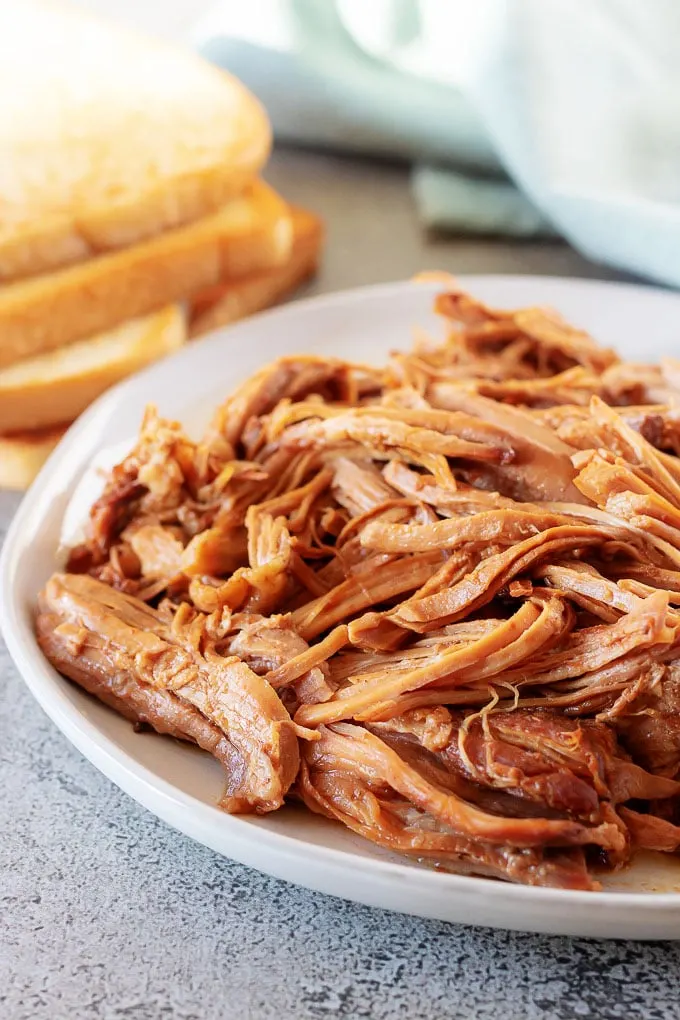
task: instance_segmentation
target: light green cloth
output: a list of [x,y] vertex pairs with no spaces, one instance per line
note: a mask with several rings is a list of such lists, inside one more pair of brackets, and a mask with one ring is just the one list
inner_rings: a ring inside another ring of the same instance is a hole
[[305,144],[392,155],[417,165],[414,189],[424,223],[435,228],[534,236],[556,231],[590,257],[680,286],[680,3],[676,0],[253,0],[244,4],[222,0],[198,27],[197,43],[205,55],[240,76],[265,103],[279,137]]
[[422,222],[430,229],[460,234],[505,235],[520,237],[556,237],[556,231],[535,206],[508,180],[473,178],[451,170],[427,167],[416,167],[413,172],[413,189]]
[[[218,4],[199,26],[196,40],[204,55],[238,75],[265,103],[279,140],[420,162],[428,159],[440,167],[418,166],[414,173],[414,192],[421,219],[427,228],[469,233],[527,236],[552,233],[547,222],[506,176],[471,107],[461,92],[430,78],[400,69],[398,55],[417,41],[422,27],[417,4],[410,1],[384,5],[378,0],[362,0],[363,12],[357,4],[319,0],[260,0],[249,7],[228,2]],[[391,50],[391,59],[366,50],[352,32],[366,16],[366,4],[374,4],[373,15],[379,36]],[[447,173],[440,164],[454,165],[458,171]]]

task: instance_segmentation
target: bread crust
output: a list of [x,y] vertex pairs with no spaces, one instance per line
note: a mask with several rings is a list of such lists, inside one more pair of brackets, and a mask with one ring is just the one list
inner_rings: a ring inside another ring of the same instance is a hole
[[263,182],[257,181],[220,210],[192,224],[171,231],[133,247],[105,255],[59,271],[0,288],[0,369],[31,357],[92,336],[181,299],[202,288],[213,286],[225,278],[234,279],[286,262],[293,241],[290,210],[281,198]]
[[276,303],[292,291],[316,271],[323,239],[323,222],[313,214],[299,207],[292,207],[293,243],[289,258],[283,265],[254,273],[239,280],[225,280],[216,286],[194,294],[189,303],[189,334],[192,338],[206,333],[260,311]]
[[42,466],[67,430],[68,424],[35,432],[19,432],[0,436],[0,489],[8,489],[22,491],[29,487]]
[[111,331],[21,363],[0,371],[0,432],[39,429],[75,419],[87,406],[107,389],[124,378],[178,349],[187,338],[186,319],[183,309],[177,305],[170,305],[148,316],[131,321]]

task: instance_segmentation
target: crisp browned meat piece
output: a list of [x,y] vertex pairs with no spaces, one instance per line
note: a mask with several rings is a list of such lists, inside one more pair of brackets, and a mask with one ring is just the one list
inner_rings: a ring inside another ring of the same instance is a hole
[[155,524],[147,524],[132,530],[129,537],[129,543],[132,551],[139,561],[140,574],[153,581],[164,580],[168,581],[182,573],[184,545],[170,528]]
[[652,850],[669,853],[676,853],[680,848],[680,828],[667,820],[651,814],[644,814],[629,808],[620,808],[620,814],[630,833],[632,842],[635,848]]
[[294,611],[292,615],[293,624],[302,636],[309,640],[359,612],[378,601],[382,602],[418,588],[426,582],[441,561],[441,553],[429,553],[389,560],[379,557],[367,561],[344,581],[323,595]]
[[575,630],[557,647],[535,657],[531,665],[531,675],[523,668],[509,671],[502,676],[503,681],[511,683],[525,682],[534,686],[554,685],[574,677],[591,676],[611,663],[624,660],[626,655],[646,649],[648,662],[665,657],[671,650],[677,637],[677,623],[673,622],[669,626],[668,597],[662,592],[657,592],[646,599],[641,599],[637,605],[610,625],[595,624]]
[[94,504],[90,512],[87,539],[84,545],[72,551],[69,566],[71,570],[100,564],[121,532],[137,514],[153,516],[149,523],[158,523],[158,516],[176,510],[190,494],[189,487],[194,475],[192,463],[195,447],[184,434],[178,423],[161,420],[154,408],[149,408],[144,418],[138,442],[129,455],[113,470],[102,495]]
[[334,461],[333,488],[335,497],[340,505],[349,510],[353,517],[366,513],[394,498],[397,493],[384,479],[376,467],[369,461],[354,461],[345,457],[339,457]]
[[606,788],[602,757],[587,747],[579,754],[584,735],[571,720],[556,719],[549,713],[518,712],[466,717],[459,713],[455,718],[455,731],[443,754],[448,764],[470,778],[484,785],[505,789],[513,795],[542,803],[548,807],[573,816],[592,819],[598,816],[600,795]]
[[400,460],[395,459],[387,463],[383,470],[383,475],[387,482],[403,495],[436,508],[437,513],[442,517],[465,516],[482,511],[506,508],[510,509],[539,510],[539,504],[525,503],[519,504],[513,500],[498,493],[477,488],[457,482],[455,489],[446,488],[437,484],[437,480],[431,475],[413,470]]
[[616,623],[622,613],[630,613],[640,606],[639,600],[632,592],[618,586],[616,582],[605,577],[592,565],[578,561],[559,561],[555,563],[541,566],[534,572],[534,576],[542,578],[555,588],[566,593],[579,606],[608,623]]
[[504,405],[459,387],[451,387],[444,384],[433,384],[427,391],[428,398],[435,406],[468,413],[477,416],[480,421],[491,423],[500,433],[508,436],[515,453],[512,464],[495,468],[492,477],[498,482],[494,487],[504,494],[518,500],[559,500],[579,502],[583,499],[573,485],[575,471],[570,458],[571,450],[552,430],[543,426],[525,411]]
[[[129,716],[136,714],[136,702],[141,704],[143,693],[136,692],[133,698],[126,698],[124,684],[143,689],[147,687],[184,702],[201,714],[213,733],[216,728],[234,749],[231,759],[220,743],[221,761],[231,760],[232,767],[227,775],[227,794],[224,801],[229,810],[270,811],[280,806],[297,772],[299,761],[296,732],[287,712],[270,685],[235,657],[223,658],[206,648],[205,653],[172,629],[155,610],[86,576],[54,574],[39,599],[38,633],[44,652],[62,672],[97,695],[104,686],[96,680],[103,673],[125,675],[126,681],[111,690],[117,699],[129,702]],[[165,698],[145,699],[141,719],[153,724],[166,702]],[[166,721],[160,720],[164,730],[177,725],[177,712]],[[196,740],[197,728],[187,734]],[[153,703],[154,717],[146,706]]]
[[544,803],[549,807],[581,817],[593,817],[601,798],[615,803],[632,799],[654,799],[678,795],[680,784],[648,773],[620,756],[613,731],[606,726],[589,720],[577,720],[558,715],[555,711],[519,710],[470,716],[467,725],[465,715],[457,714],[455,733],[443,753],[456,768],[477,782],[506,789],[515,795]]
[[362,381],[354,376],[368,375],[369,388],[376,383],[370,377],[378,374],[354,369],[338,359],[302,357],[283,357],[262,369],[243,384],[216,412],[209,435],[218,434],[234,447],[239,441],[249,420],[267,414],[283,399],[295,400],[303,398],[311,393],[321,393],[330,383],[339,388],[338,396],[345,397],[362,390]]
[[329,682],[329,669],[325,661],[331,649],[346,642],[346,631],[332,635],[328,641],[311,648],[304,639],[289,626],[285,618],[276,617],[270,618],[256,616],[246,619],[229,641],[229,651],[245,662],[256,672],[264,676],[275,689],[291,686],[299,703],[318,703],[330,700],[335,690]]
[[549,529],[571,524],[570,518],[555,514],[502,509],[483,511],[469,516],[438,520],[430,524],[403,524],[374,521],[367,523],[361,534],[361,542],[364,547],[385,553],[402,553],[423,552],[431,550],[450,550],[465,544],[474,544],[486,547],[492,544],[509,546]]
[[552,376],[529,379],[506,379],[501,382],[489,379],[481,379],[471,384],[477,393],[498,402],[534,409],[549,409],[567,406],[587,407],[590,399],[594,395],[603,395],[606,391],[602,377],[585,368],[578,366],[563,371]]
[[[581,365],[598,373],[619,361],[613,351],[599,347],[589,335],[569,325],[555,312],[548,309],[530,308],[513,311],[494,310],[459,290],[450,287],[436,300],[436,310],[454,324],[464,328],[460,334],[452,334],[459,347],[482,357],[486,356],[496,360],[502,359],[506,345],[514,356],[508,367],[522,367],[528,362],[536,375],[552,375],[574,365]],[[511,350],[514,345],[517,349],[517,354]]]
[[87,691],[137,725],[151,727],[158,733],[193,742],[216,757],[230,773],[236,774],[244,768],[243,758],[222,731],[195,707],[170,690],[155,688],[137,679],[131,671],[110,669],[110,659],[97,635],[85,636],[74,628],[71,632],[63,617],[46,609],[38,614],[36,624],[38,641],[46,656],[57,669]]
[[355,775],[365,782],[384,784],[409,801],[417,808],[454,832],[483,840],[492,844],[531,847],[545,845],[582,845],[593,842],[605,848],[619,848],[621,844],[618,829],[608,824],[589,827],[571,819],[503,816],[486,812],[448,788],[444,777],[437,783],[410,764],[387,743],[364,728],[345,723],[340,723],[320,731],[322,738],[307,745],[305,758],[312,768],[327,767],[329,759],[335,768]]
[[[431,690],[438,685],[446,689],[486,679],[529,656],[539,648],[551,643],[569,628],[572,618],[558,598],[524,602],[509,620],[495,621],[495,626],[466,643],[447,642],[419,660],[410,661],[403,667],[392,670],[387,667],[363,679],[360,674],[351,685],[340,690],[332,700],[323,705],[303,706],[296,715],[297,720],[306,725],[316,725],[355,718],[364,719],[380,718],[385,707],[392,706],[399,715],[401,697],[414,691]],[[489,700],[489,690],[484,683],[483,689],[485,701]]]
[[512,449],[508,444],[478,442],[430,428],[409,425],[405,422],[387,417],[383,409],[376,409],[372,416],[351,411],[319,421],[306,421],[289,427],[280,435],[283,446],[322,448],[329,447],[344,451],[357,444],[377,458],[387,459],[392,450],[411,462],[432,471],[443,484],[453,486],[451,470],[447,459],[452,458],[497,465],[514,459]]
[[594,844],[605,850],[620,852],[625,849],[625,838],[616,824],[596,818],[590,824],[565,817],[533,815],[529,817],[488,811],[471,797],[469,784],[459,784],[435,758],[430,762],[411,758],[403,743],[391,743],[359,726],[342,723],[320,729],[320,739],[309,743],[305,750],[305,760],[310,773],[325,773],[347,784],[366,785],[380,797],[398,795],[423,815],[432,818],[431,826],[473,840],[480,840],[492,847],[508,845],[513,847],[568,846]]
[[618,537],[616,531],[590,526],[567,525],[553,528],[518,542],[506,550],[485,558],[472,572],[456,584],[439,593],[413,598],[396,609],[392,618],[400,625],[416,631],[425,632],[454,621],[490,602],[500,589],[519,574],[550,557],[588,548]]
[[339,821],[358,834],[391,851],[402,853],[444,870],[490,877],[523,884],[585,890],[599,889],[599,885],[588,874],[584,854],[580,848],[558,849],[517,848],[510,845],[500,846],[457,834],[414,807],[407,799],[391,796],[381,798],[355,776],[317,769],[303,761],[297,788],[305,803],[311,810]]
[[680,775],[680,667],[677,661],[673,661],[666,667],[658,664],[654,669],[638,670],[637,682],[626,689],[606,715],[618,731],[621,741],[637,761],[656,774],[675,778]]

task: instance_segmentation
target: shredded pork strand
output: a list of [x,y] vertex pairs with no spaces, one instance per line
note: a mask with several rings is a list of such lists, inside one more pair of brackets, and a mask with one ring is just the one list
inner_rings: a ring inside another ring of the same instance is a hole
[[449,282],[434,306],[448,329],[443,344],[421,337],[411,353],[394,353],[382,369],[319,356],[288,356],[264,367],[227,397],[199,442],[149,408],[135,448],[112,472],[92,509],[84,542],[71,550],[66,570],[51,577],[37,601],[36,630],[44,654],[63,674],[138,726],[196,744],[215,758],[227,776],[221,806],[229,812],[276,811],[291,796],[380,846],[428,866],[528,884],[587,890],[600,888],[593,866],[619,868],[640,848],[676,854],[680,843],[680,363],[667,358],[659,366],[627,363],[548,309],[493,310]]

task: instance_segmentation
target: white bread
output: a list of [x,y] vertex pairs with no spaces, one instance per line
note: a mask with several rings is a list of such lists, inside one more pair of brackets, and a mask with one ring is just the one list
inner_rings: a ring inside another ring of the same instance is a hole
[[292,207],[293,247],[288,261],[280,266],[253,274],[236,281],[226,280],[216,286],[195,294],[189,303],[189,336],[195,337],[253,314],[276,303],[296,288],[316,271],[323,237],[322,220],[301,208]]
[[176,304],[145,317],[130,321],[111,331],[22,362],[0,371],[0,432],[39,429],[75,419],[91,402],[109,387],[129,375],[177,349],[185,342],[187,331],[184,311]]
[[[321,220],[304,210],[293,208],[294,242],[290,257],[284,265],[204,289],[189,302],[192,335],[197,335],[255,313],[285,296],[313,272],[317,265],[323,235]],[[132,345],[121,353],[118,343],[96,338],[9,370],[10,378],[22,378],[25,366],[29,366],[33,389],[29,399],[30,386],[26,385],[23,392],[28,410],[18,410],[19,414],[36,415],[40,390],[51,406],[50,417],[64,410],[68,399],[83,400],[88,388],[98,386],[111,373],[111,382],[125,362],[132,371]],[[0,488],[26,489],[68,426],[58,425],[49,429],[0,435]],[[173,336],[173,322],[178,314],[177,309],[166,309],[144,321],[159,327],[167,315],[166,327]],[[164,344],[153,328],[145,337],[150,346],[154,344],[154,356],[162,356]],[[115,333],[118,338],[129,336],[140,329],[139,323],[129,323]],[[0,389],[0,408],[4,407],[5,394]],[[67,367],[79,361],[79,367],[72,371]],[[0,383],[9,374],[0,372]],[[36,374],[35,365],[45,370]]]
[[19,432],[0,436],[0,489],[23,490],[27,489],[52,451],[61,439],[68,426],[62,426],[36,432]]
[[256,180],[218,212],[130,248],[105,255],[71,267],[0,288],[0,368],[107,330],[132,318],[139,317],[226,278],[233,279],[286,261],[293,241],[290,209],[270,187]]
[[262,106],[237,80],[189,53],[135,34],[72,7],[48,0],[3,0],[0,11],[0,281],[36,274],[109,250],[128,246],[213,212],[241,190],[264,165],[270,148],[270,127]]

